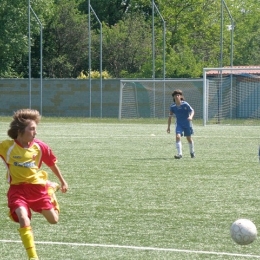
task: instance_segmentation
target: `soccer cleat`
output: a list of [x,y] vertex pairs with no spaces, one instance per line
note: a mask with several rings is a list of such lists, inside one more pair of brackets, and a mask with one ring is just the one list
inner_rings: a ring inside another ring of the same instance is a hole
[[178,154],[179,155],[175,155],[174,158],[177,159],[181,159],[182,157],[182,155]]
[[60,212],[60,208],[56,197],[55,192],[59,190],[60,188],[59,184],[55,183],[56,182],[47,181],[46,184],[48,193],[51,199],[51,203],[53,204],[55,211],[56,209],[59,213]]
[[190,153],[191,157],[191,158],[195,158],[195,153],[193,152],[194,153]]

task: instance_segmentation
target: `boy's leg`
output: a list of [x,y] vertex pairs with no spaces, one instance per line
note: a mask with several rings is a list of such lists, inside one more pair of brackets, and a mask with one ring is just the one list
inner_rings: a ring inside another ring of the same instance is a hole
[[55,211],[53,208],[49,210],[42,210],[42,214],[50,224],[57,224],[57,223],[59,219],[59,213],[56,209]]
[[191,158],[195,158],[194,146],[194,142],[192,138],[189,136],[187,136],[187,140],[188,140],[189,147]]
[[195,158],[194,144],[193,140],[191,136],[192,135],[194,134],[193,127],[191,126],[189,127],[184,129],[184,136],[186,136],[189,146],[189,147],[191,158]]
[[182,145],[181,140],[177,140],[179,141],[176,141],[176,145],[177,153],[178,155],[182,156]]
[[29,259],[38,259],[38,257],[36,251],[32,229],[30,225],[30,218],[28,217],[28,213],[26,208],[24,207],[20,207],[16,209],[15,212],[19,220],[20,228],[17,230],[19,231],[22,242],[26,250]]
[[182,147],[181,138],[181,134],[177,133],[176,134],[176,143],[177,155],[174,156],[175,159],[181,159],[182,157]]
[[56,183],[48,181],[47,180],[46,187],[46,188],[52,204],[53,204],[53,208],[49,210],[42,210],[43,217],[44,216],[47,220],[48,222],[52,224],[56,224],[58,222],[59,218],[59,214],[60,210],[58,202],[56,197],[55,192],[60,189],[60,186]]
[[29,259],[38,259],[38,257],[36,251],[34,240],[34,238],[31,226],[27,226],[29,227],[25,227],[19,228],[19,230],[20,236],[27,253]]
[[54,210],[58,211],[58,213],[60,212],[60,208],[56,197],[55,192],[59,190],[60,188],[60,187],[57,183],[49,181],[47,181],[46,186],[48,193],[49,197],[50,195],[51,203],[53,204],[54,208]]

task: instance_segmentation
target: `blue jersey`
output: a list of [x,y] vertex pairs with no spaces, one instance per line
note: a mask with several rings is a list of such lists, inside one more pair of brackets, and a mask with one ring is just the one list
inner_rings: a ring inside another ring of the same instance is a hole
[[170,107],[170,111],[174,113],[176,117],[176,124],[181,126],[185,128],[191,126],[191,122],[187,119],[190,115],[193,110],[193,108],[185,101],[181,101],[181,105],[179,106],[176,105],[176,103],[173,103]]

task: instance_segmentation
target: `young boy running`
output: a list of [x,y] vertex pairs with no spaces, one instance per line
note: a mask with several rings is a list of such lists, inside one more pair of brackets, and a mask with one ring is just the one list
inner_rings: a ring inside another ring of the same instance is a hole
[[[42,214],[50,224],[55,224],[58,222],[60,209],[54,192],[59,189],[64,193],[68,190],[68,186],[56,164],[57,160],[49,146],[43,142],[35,138],[37,133],[36,129],[41,117],[37,110],[26,109],[22,109],[15,112],[13,116],[13,120],[7,133],[11,140],[7,140],[0,142],[0,157],[2,158],[7,169],[7,179],[10,185],[7,195],[8,201],[8,206],[10,210],[9,215],[11,219],[20,225],[19,231],[21,239],[30,260],[39,260],[36,252],[33,234],[31,226],[31,210]],[[46,164],[56,176],[61,183],[60,187],[57,183],[50,182],[46,172],[40,169],[42,162]]]
[[176,119],[175,127],[176,137],[176,141],[177,155],[174,155],[175,159],[181,159],[182,157],[182,149],[181,136],[183,136],[183,132],[186,137],[189,144],[189,146],[191,158],[195,158],[194,147],[194,143],[191,137],[192,133],[193,135],[192,121],[194,114],[194,110],[185,100],[183,96],[183,94],[181,90],[177,89],[172,94],[173,99],[174,103],[170,106],[170,110],[169,114],[168,123],[167,133],[170,133],[170,129],[171,121],[173,114],[175,115]]

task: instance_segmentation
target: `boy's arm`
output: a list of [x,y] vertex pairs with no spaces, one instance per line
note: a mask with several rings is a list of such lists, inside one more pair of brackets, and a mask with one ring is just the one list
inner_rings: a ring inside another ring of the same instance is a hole
[[64,178],[63,177],[61,172],[59,168],[55,163],[54,165],[49,168],[52,170],[52,171],[56,176],[59,180],[61,184],[61,190],[64,194],[68,189],[68,185]]
[[189,121],[192,121],[193,117],[195,113],[194,109],[193,108],[188,118]]
[[173,114],[173,113],[174,112],[170,111],[168,119],[168,124],[167,133],[170,133],[170,127]]

